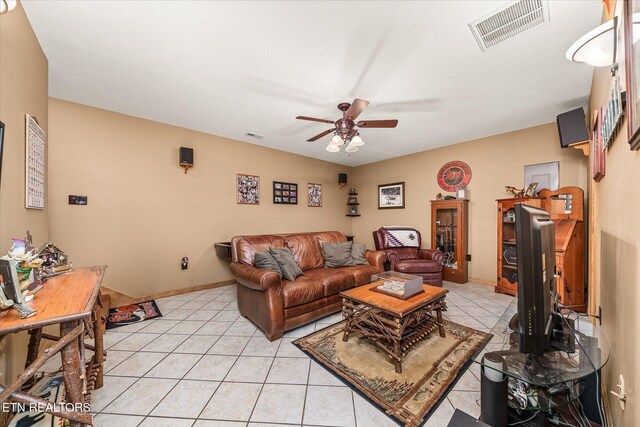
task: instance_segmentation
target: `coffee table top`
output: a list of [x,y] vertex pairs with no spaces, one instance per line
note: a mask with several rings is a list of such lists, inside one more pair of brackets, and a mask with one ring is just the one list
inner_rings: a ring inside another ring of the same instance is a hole
[[377,281],[365,285],[341,292],[341,296],[360,303],[372,306],[391,313],[397,316],[402,317],[423,306],[443,298],[449,291],[444,288],[428,285],[423,285],[423,292],[405,300],[400,299],[373,291],[371,289],[384,283],[384,281]]

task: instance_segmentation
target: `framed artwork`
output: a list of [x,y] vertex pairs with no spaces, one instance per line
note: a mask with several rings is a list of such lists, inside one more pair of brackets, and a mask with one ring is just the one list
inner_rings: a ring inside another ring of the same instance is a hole
[[378,186],[378,209],[384,209],[405,208],[404,192],[404,182],[381,185]]
[[640,37],[640,29],[637,25],[633,25],[633,16],[640,13],[640,0],[625,0],[623,6],[623,23],[625,50],[625,67],[627,86],[626,102],[628,135],[628,141],[632,150],[636,150],[640,149],[640,46],[640,41],[632,42]]
[[5,125],[0,120],[0,182],[1,184],[2,166],[3,148],[3,144],[5,129]]
[[249,204],[258,205],[260,202],[260,188],[259,184],[260,180],[259,176],[237,174],[237,204]]
[[525,197],[534,197],[536,194],[536,189],[538,185],[537,181],[532,183],[530,183],[527,187],[524,194]]
[[594,128],[592,134],[592,144],[591,151],[593,176],[592,177],[594,181],[598,182],[605,176],[606,168],[606,154],[604,150],[601,131],[600,131],[602,123],[602,108],[595,112],[594,113]]
[[308,183],[308,202],[307,207],[322,207],[322,184]]
[[7,298],[17,303],[24,303],[17,272],[15,261],[0,259],[0,275],[2,278],[2,288]]
[[531,183],[536,183],[538,184],[537,188],[542,189],[557,190],[559,187],[559,162],[540,163],[539,164],[525,165],[524,170],[524,184],[526,189]]
[[298,188],[296,183],[289,183],[279,182],[273,181],[273,204],[290,204],[297,205]]
[[25,188],[25,207],[35,209],[44,209],[45,205],[45,133],[33,116],[25,114],[26,125],[25,166],[26,173],[25,174],[26,183]]

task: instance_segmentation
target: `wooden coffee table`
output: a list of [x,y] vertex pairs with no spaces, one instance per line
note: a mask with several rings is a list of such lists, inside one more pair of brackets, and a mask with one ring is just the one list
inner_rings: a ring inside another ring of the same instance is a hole
[[424,292],[404,300],[372,291],[371,288],[381,285],[383,281],[378,281],[339,293],[343,299],[343,312],[346,322],[342,341],[348,341],[350,333],[357,332],[368,339],[387,354],[394,364],[396,373],[402,373],[402,359],[413,345],[429,335],[437,326],[441,337],[445,337],[445,331],[441,312],[446,309],[445,296],[449,291],[446,289],[429,285],[423,285]]

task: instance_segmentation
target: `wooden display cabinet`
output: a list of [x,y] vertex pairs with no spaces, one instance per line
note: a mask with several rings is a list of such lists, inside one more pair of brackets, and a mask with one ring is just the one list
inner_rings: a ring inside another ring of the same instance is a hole
[[523,203],[535,207],[542,208],[542,199],[538,198],[510,198],[508,199],[498,199],[497,230],[498,235],[497,242],[497,279],[495,291],[515,296],[517,293],[517,261],[514,262],[516,246],[515,209],[515,203]]
[[514,198],[497,200],[498,206],[497,278],[496,291],[512,295],[517,295],[517,260],[513,261],[515,257],[515,204],[520,202],[546,210],[550,215],[555,227],[555,250],[556,272],[558,276],[556,283],[556,289],[561,303],[577,311],[584,312],[586,308],[584,274],[584,191],[577,187],[564,187],[554,191],[544,189],[539,191],[537,198]]
[[440,250],[443,254],[443,279],[449,281],[460,283],[468,282],[468,270],[467,266],[468,254],[468,200],[431,200],[431,248]]
[[556,270],[558,277],[556,288],[561,304],[580,312],[586,312],[584,262],[585,264],[584,247],[584,191],[577,187],[564,187],[554,191],[544,189],[539,192],[539,196],[543,197],[543,208],[549,212],[555,226],[555,236]]

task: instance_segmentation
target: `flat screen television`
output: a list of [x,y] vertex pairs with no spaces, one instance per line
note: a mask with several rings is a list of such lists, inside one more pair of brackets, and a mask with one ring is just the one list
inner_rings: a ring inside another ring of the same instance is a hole
[[547,211],[517,202],[515,206],[516,230],[516,244],[518,279],[518,310],[520,346],[520,352],[528,354],[541,354],[548,350],[553,332],[555,289],[555,237],[554,224]]

